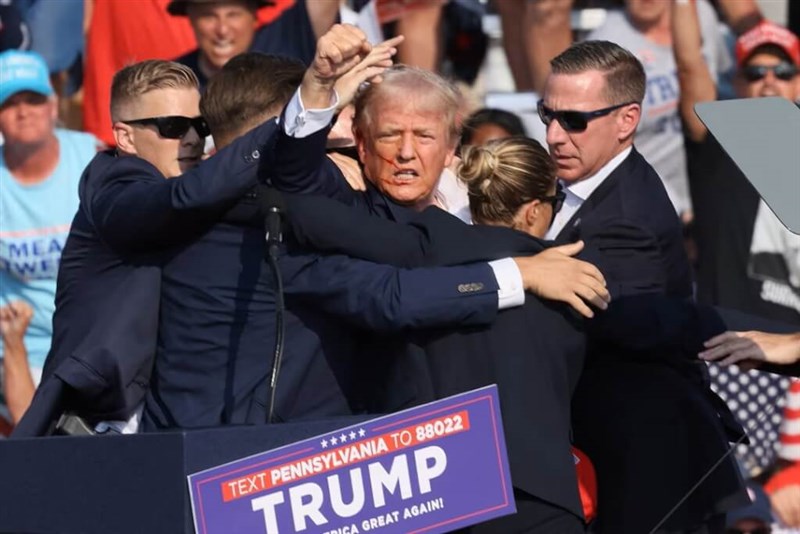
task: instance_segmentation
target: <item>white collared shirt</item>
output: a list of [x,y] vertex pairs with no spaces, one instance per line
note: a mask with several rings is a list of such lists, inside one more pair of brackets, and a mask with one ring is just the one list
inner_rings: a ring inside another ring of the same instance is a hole
[[320,109],[306,109],[302,101],[300,88],[298,88],[287,105],[284,117],[285,121],[284,130],[287,135],[297,138],[303,138],[311,135],[321,130],[329,125],[335,114],[339,101],[338,94],[334,91],[331,102],[328,108]]
[[588,178],[578,181],[569,183],[559,180],[564,190],[566,197],[563,205],[546,235],[546,239],[553,241],[585,201],[631,153],[633,147],[628,147],[613,158],[594,175]]

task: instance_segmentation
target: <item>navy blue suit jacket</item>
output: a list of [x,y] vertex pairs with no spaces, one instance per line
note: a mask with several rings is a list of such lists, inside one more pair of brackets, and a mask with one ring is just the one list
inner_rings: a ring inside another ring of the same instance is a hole
[[13,434],[21,437],[45,434],[64,410],[73,410],[91,420],[126,419],[144,398],[155,353],[159,308],[161,253],[169,247],[202,231],[204,226],[220,216],[257,183],[257,170],[261,164],[269,164],[276,125],[274,121],[257,128],[197,167],[181,176],[167,180],[153,165],[138,157],[117,157],[113,151],[100,152],[85,170],[79,185],[80,204],[62,255],[57,287],[53,342],[44,366],[42,382],[27,413]]
[[[267,416],[268,380],[272,366],[276,327],[274,274],[263,258],[264,228],[256,190],[200,237],[173,250],[163,266],[160,330],[154,374],[144,413],[144,430],[173,427],[192,428],[224,424],[265,423]],[[485,263],[466,267],[403,269],[340,256],[323,256],[300,249],[289,242],[278,259],[286,296],[285,347],[274,412],[278,421],[318,418],[356,413],[370,408],[359,393],[356,354],[364,330],[395,333],[411,328],[434,327],[452,324],[480,325],[489,323],[497,314],[497,298],[490,268]],[[457,292],[456,284],[486,284],[482,290],[464,294]],[[411,390],[405,404],[419,396]]]
[[[722,401],[711,392],[704,363],[696,359],[696,352],[684,353],[682,357],[670,357],[679,347],[668,345],[657,355],[666,356],[642,360],[599,342],[591,349],[573,400],[573,422],[576,444],[589,455],[597,468],[599,504],[598,528],[603,532],[649,532],[727,450],[728,437],[737,437],[741,431]],[[665,282],[663,294],[669,297],[688,298],[692,295],[691,271],[683,246],[681,226],[658,175],[635,149],[586,200],[560,233],[557,240],[570,241],[583,237],[588,231],[598,236],[608,232],[610,222],[622,220],[639,229],[639,235],[629,235],[622,246],[615,251],[619,263],[635,260],[646,243],[657,243],[658,254],[652,261],[652,267],[660,272]],[[735,462],[731,459],[716,468],[711,475],[670,518],[665,526],[672,530],[687,529],[742,502],[742,485]],[[634,321],[631,331],[642,326]],[[669,321],[670,315],[654,318]]]
[[[696,420],[687,422],[686,428],[695,428],[698,421],[707,418],[709,443],[697,446],[702,460],[693,465],[689,474],[668,475],[668,491],[652,492],[656,509],[672,498],[672,492],[690,477],[701,476],[705,460],[720,451],[722,430],[716,412],[726,413],[707,389],[702,368],[695,356],[703,340],[725,328],[714,312],[692,306],[684,299],[691,294],[691,276],[681,242],[680,225],[658,177],[635,150],[583,205],[559,237],[565,241],[586,240],[588,257],[605,273],[615,300],[610,309],[591,323],[593,351],[601,370],[609,356],[627,369],[644,366],[641,382],[662,391],[665,385],[680,386],[682,399],[698,406]],[[409,220],[411,224],[399,227],[386,221],[365,222],[358,213],[334,206],[327,198],[287,198],[294,231],[305,243],[327,250],[406,265],[471,261],[540,250],[548,244],[502,228],[469,228],[439,210],[429,209]],[[482,358],[469,359],[470,347],[483,346],[487,353],[512,355],[522,347],[533,347],[543,339],[523,340],[531,331],[520,319],[524,312],[506,312],[499,315],[518,327],[498,336],[491,331],[429,337],[423,344],[429,360],[434,391],[438,396],[506,376],[501,392],[508,394],[504,407],[510,452],[515,485],[573,510],[562,474],[561,483],[552,483],[558,478],[536,479],[529,458],[535,447],[524,435],[530,428],[556,430],[544,443],[565,444],[554,421],[525,426],[538,418],[517,409],[535,388],[520,388],[520,376],[502,370],[519,366],[492,365]],[[558,371],[541,356],[541,365],[553,373],[538,371],[537,376],[561,377],[565,398],[548,397],[547,407],[569,406],[569,395],[574,387],[580,360]],[[317,175],[312,183],[296,182],[283,185],[287,190],[318,193],[359,205],[336,189],[333,182]],[[726,471],[702,498],[735,495],[739,482]],[[603,434],[602,425],[612,410],[593,411],[592,435]],[[641,514],[626,512],[638,527],[659,521],[647,512]],[[656,411],[671,413],[677,403],[665,398],[649,407]],[[618,392],[606,397],[627,399],[627,386],[618,380],[608,381]],[[604,467],[611,451],[589,445]],[[472,362],[462,374],[451,371],[459,364],[449,358],[458,353],[461,364]],[[588,386],[581,397],[588,405],[597,399]],[[612,483],[617,476],[605,469],[605,481]],[[630,434],[640,421],[629,417]],[[368,209],[375,192],[371,190],[365,196]],[[546,316],[534,312],[529,318]],[[558,352],[552,347],[542,354]],[[550,334],[560,331],[553,326]]]
[[[582,365],[584,343],[580,325],[560,305],[529,298],[523,309],[501,312],[491,328],[444,330],[415,336],[414,349],[421,349],[426,356],[434,396],[444,396],[491,383],[499,383],[511,464],[516,487],[575,512],[574,482],[563,469],[568,464],[570,395],[574,391]],[[665,275],[652,259],[659,252],[657,241],[623,220],[607,225],[606,234],[585,232],[581,237],[587,240],[585,257],[613,275],[607,280],[615,298],[610,308],[589,323],[592,343],[642,361],[662,361],[677,366],[688,365],[707,338],[725,328],[713,310],[689,304],[685,299],[663,296]],[[291,226],[303,243],[321,249],[404,266],[457,263],[536,253],[552,244],[508,228],[485,226],[469,226],[438,208],[428,208],[403,225],[373,217],[325,197],[285,195]],[[396,369],[373,370],[371,383],[379,384],[380,392],[399,387]],[[628,239],[638,241],[637,254],[620,263],[620,254]]]
[[[522,308],[501,311],[491,326],[471,326],[465,322],[441,329],[430,329],[395,337],[374,337],[362,353],[361,363],[357,366],[368,401],[378,409],[395,406],[416,391],[417,401],[442,397],[494,383],[499,386],[514,486],[582,517],[570,445],[569,414],[570,396],[580,373],[585,349],[582,323],[567,306],[529,297]],[[415,226],[415,230],[426,229],[437,234],[407,248],[392,230],[405,230],[398,222],[415,224],[420,216],[416,212],[392,202],[370,185],[365,193],[355,193],[342,185],[326,162],[321,161],[315,172],[307,173],[300,162],[296,167],[297,175],[278,175],[272,181],[281,189],[303,194],[317,193],[347,204],[369,219],[359,221],[356,228],[340,225],[339,214],[320,210],[322,227],[326,219],[334,229],[330,242],[342,244],[342,251],[410,267],[422,264],[456,265],[468,261],[485,261],[507,247],[493,249],[490,228],[468,226],[439,210],[424,212],[432,217],[442,216],[443,225]],[[542,242],[513,232],[521,241],[520,246],[529,254],[543,249]],[[323,140],[317,139],[318,146],[304,150],[306,163],[321,149]],[[458,280],[441,279],[440,283],[454,292],[455,301]],[[314,236],[300,236],[304,243],[314,245]],[[470,236],[487,245],[488,249],[477,246]],[[440,250],[436,243],[440,239],[449,245]],[[314,138],[301,141],[306,145],[314,144]],[[295,207],[289,200],[290,218]],[[539,335],[544,330],[552,336]]]
[[[170,250],[163,271],[158,353],[143,420],[143,430],[177,427],[188,428],[228,424],[266,422],[268,388],[275,338],[275,281],[263,258],[264,235],[256,190],[255,197],[243,200],[237,207],[195,239]],[[276,397],[275,416],[282,421],[325,417],[363,411],[396,409],[432,398],[428,391],[408,386],[393,400],[379,406],[365,400],[361,387],[354,387],[360,377],[359,362],[353,360],[364,329],[374,332],[391,332],[456,324],[486,325],[497,315],[497,285],[490,267],[485,262],[462,266],[402,269],[339,256],[312,255],[288,239],[279,259],[287,301],[285,351]],[[319,163],[307,157],[306,146],[325,141],[324,131],[296,143],[275,148],[281,163],[264,175],[273,182],[288,173],[307,173]],[[339,174],[330,176],[345,195],[350,189]],[[376,197],[376,209],[392,209]]]

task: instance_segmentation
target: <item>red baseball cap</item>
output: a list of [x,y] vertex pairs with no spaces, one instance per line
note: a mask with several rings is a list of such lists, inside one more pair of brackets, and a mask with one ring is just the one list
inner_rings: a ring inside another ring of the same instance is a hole
[[780,48],[785,52],[795,65],[800,66],[800,40],[794,33],[787,29],[769,21],[764,20],[756,26],[738,38],[736,45],[736,57],[739,68],[746,62],[756,49],[764,45],[774,45]]

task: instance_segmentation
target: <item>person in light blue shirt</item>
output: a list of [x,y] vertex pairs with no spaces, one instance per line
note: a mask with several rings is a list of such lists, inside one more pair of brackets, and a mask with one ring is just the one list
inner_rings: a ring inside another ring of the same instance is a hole
[[5,307],[15,301],[26,301],[33,309],[33,317],[25,335],[25,344],[34,381],[38,381],[45,358],[50,347],[56,280],[60,258],[78,203],[78,184],[82,171],[95,154],[100,142],[90,134],[56,129],[57,103],[45,61],[37,53],[10,50],[0,54],[0,131],[5,141],[0,152],[0,279],[0,306]]

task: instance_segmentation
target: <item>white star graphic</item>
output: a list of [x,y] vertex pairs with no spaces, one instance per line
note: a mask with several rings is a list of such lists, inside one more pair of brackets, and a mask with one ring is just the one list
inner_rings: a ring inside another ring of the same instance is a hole
[[344,443],[348,442],[347,441],[347,435],[343,433],[339,436],[341,442]]
[[322,449],[327,448],[328,444],[328,441],[324,439],[320,442]]
[[351,431],[349,435],[349,437],[351,441],[356,439],[356,433],[353,431]]
[[331,445],[335,445],[339,442],[338,441],[335,435],[330,438],[330,441]]
[[359,437],[364,437],[366,433],[364,429],[362,427],[358,432]]

